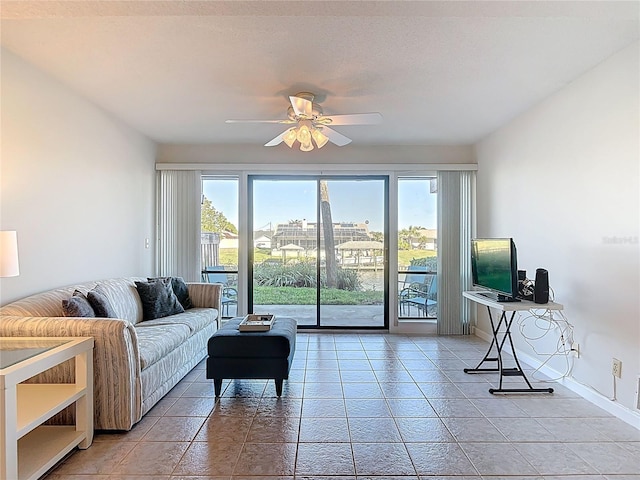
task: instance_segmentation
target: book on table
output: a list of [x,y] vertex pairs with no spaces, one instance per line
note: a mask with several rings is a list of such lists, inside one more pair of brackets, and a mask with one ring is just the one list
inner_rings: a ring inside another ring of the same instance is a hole
[[271,314],[250,314],[245,316],[239,325],[239,331],[266,331],[270,330],[275,320],[275,315]]

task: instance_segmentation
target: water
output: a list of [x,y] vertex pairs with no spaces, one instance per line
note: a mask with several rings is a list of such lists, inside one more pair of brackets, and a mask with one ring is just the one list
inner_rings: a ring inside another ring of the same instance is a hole
[[366,291],[383,291],[383,277],[384,273],[382,269],[376,271],[370,270],[360,271],[358,275],[362,286],[362,289]]

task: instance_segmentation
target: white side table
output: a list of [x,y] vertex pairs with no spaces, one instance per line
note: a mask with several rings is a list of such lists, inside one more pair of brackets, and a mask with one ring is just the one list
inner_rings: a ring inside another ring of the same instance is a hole
[[[74,448],[86,449],[91,445],[93,437],[93,352],[94,340],[90,337],[1,337],[0,342],[0,480],[38,479]],[[75,383],[63,384],[30,384],[23,381],[75,357]],[[75,403],[76,424],[71,426],[52,426],[42,424],[65,408]]]

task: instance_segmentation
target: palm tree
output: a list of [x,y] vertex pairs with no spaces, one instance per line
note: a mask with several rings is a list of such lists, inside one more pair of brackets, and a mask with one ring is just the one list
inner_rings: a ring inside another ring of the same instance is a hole
[[323,235],[325,247],[326,273],[328,288],[337,288],[337,267],[333,226],[327,181],[325,180],[320,180],[320,190],[321,216],[323,228]]
[[375,241],[384,242],[384,234],[383,232],[379,232],[373,231],[368,233],[371,239]]
[[410,250],[414,248],[414,244],[417,240],[419,242],[421,238],[421,237],[425,236],[422,233],[423,227],[417,226],[412,226],[410,225],[408,229],[407,238],[407,240],[410,246]]

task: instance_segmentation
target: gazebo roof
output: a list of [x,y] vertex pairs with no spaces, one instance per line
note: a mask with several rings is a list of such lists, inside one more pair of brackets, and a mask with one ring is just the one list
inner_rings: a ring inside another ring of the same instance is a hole
[[368,240],[370,241],[349,241],[341,244],[337,246],[337,249],[342,250],[371,250],[375,249],[380,250],[384,249],[384,244],[381,242]]
[[292,251],[296,250],[299,251],[304,250],[304,248],[294,244],[290,243],[280,248],[280,250],[287,250]]

